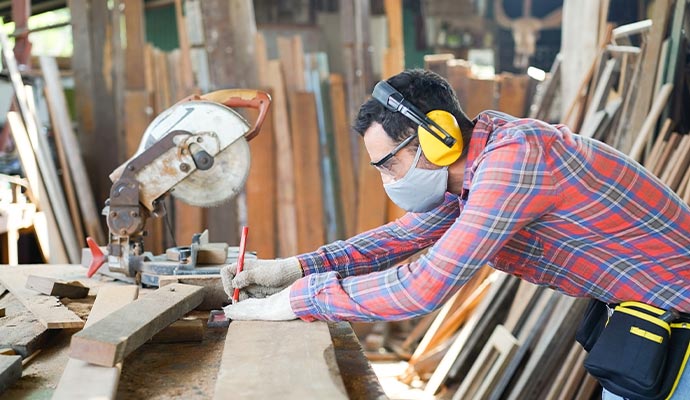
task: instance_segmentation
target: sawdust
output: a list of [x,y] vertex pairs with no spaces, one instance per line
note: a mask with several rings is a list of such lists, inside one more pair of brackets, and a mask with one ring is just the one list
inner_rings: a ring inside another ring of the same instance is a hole
[[68,309],[76,314],[81,319],[86,321],[89,314],[93,305],[96,296],[91,295],[81,299],[72,299],[65,297],[60,300]]

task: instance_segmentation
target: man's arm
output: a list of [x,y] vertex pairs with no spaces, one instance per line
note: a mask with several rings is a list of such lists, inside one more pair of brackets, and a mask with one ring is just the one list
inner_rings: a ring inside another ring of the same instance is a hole
[[494,258],[500,249],[521,229],[550,210],[559,198],[558,191],[546,166],[542,148],[528,145],[523,135],[517,134],[492,146],[491,153],[483,160],[474,177],[468,200],[460,216],[428,253],[415,262],[395,268],[366,275],[341,279],[336,272],[311,275],[296,281],[291,290],[291,305],[294,312],[303,319],[350,320],[399,320],[427,313],[440,306],[483,265]]
[[337,241],[321,247],[314,252],[303,254],[297,257],[306,275],[334,271],[342,277],[353,276],[386,269],[432,244],[441,237],[459,216],[460,208],[458,196],[447,193],[444,202],[432,211],[425,213],[408,213],[399,219],[393,222],[357,235],[345,241]]

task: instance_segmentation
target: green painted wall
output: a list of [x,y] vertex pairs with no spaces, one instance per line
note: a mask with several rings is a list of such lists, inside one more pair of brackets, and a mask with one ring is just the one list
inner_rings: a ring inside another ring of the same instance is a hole
[[145,13],[146,37],[148,41],[156,47],[165,51],[171,51],[177,49],[179,45],[175,12],[175,8],[173,4],[163,7],[158,7],[151,9],[147,9]]

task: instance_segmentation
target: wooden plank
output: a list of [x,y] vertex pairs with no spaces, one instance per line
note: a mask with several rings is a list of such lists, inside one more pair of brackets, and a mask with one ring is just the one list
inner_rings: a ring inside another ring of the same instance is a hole
[[295,191],[295,180],[292,145],[289,115],[287,107],[287,96],[280,61],[272,60],[268,62],[268,71],[269,85],[273,92],[272,103],[276,151],[277,181],[281,183],[277,188],[278,256],[287,257],[297,254],[297,241]]
[[[182,0],[175,0],[175,7],[176,21],[180,54],[180,65],[181,87],[182,91],[190,95],[194,88],[194,78],[191,61],[189,37],[187,33],[187,25],[185,16],[183,14]],[[181,95],[185,96],[186,94]]]
[[34,275],[33,274],[28,276],[26,283],[26,288],[51,296],[64,297],[75,299],[83,298],[87,296],[89,292],[89,288],[84,286],[77,281],[71,282],[63,282],[58,279],[44,276]]
[[542,398],[548,390],[546,383],[550,381],[553,374],[557,371],[556,367],[569,348],[563,345],[573,343],[576,328],[586,305],[586,300],[568,297],[562,297],[556,309],[548,323],[542,336],[530,356],[525,368],[508,398],[510,400],[530,398]]
[[486,279],[491,283],[491,290],[482,300],[480,304],[465,323],[449,349],[445,354],[441,362],[429,380],[424,390],[428,396],[432,396],[437,393],[448,376],[460,353],[470,340],[470,337],[478,327],[484,314],[488,311],[495,298],[506,279],[507,275],[496,272]]
[[642,59],[641,72],[641,77],[631,113],[631,118],[628,124],[628,131],[634,134],[639,132],[634,144],[631,153],[634,159],[639,160],[639,156],[635,157],[636,153],[640,152],[638,143],[646,144],[646,140],[640,140],[644,133],[644,129],[648,124],[648,115],[652,114],[650,110],[653,98],[655,103],[657,95],[653,90],[657,73],[659,57],[663,40],[666,30],[669,12],[671,4],[671,0],[655,0],[651,7],[651,14],[652,24],[650,32],[646,42],[645,54]]
[[572,368],[563,368],[564,372],[565,381],[560,383],[562,384],[560,396],[558,396],[558,400],[570,400],[574,397],[587,373],[586,372],[583,364],[587,354],[579,343],[575,343],[573,347],[576,359],[574,361],[570,366]]
[[382,79],[386,79],[405,70],[403,22],[402,0],[384,0],[383,3],[387,24],[388,48],[384,49],[383,54],[383,61],[381,67],[382,70],[381,75]]
[[323,245],[325,240],[324,209],[318,136],[318,129],[314,94],[307,92],[295,92],[290,95],[290,106],[293,156],[295,176],[295,192],[300,199],[296,203],[297,241],[297,252],[302,253],[316,250],[319,246]]
[[101,223],[100,216],[86,171],[84,162],[79,152],[79,144],[73,129],[68,110],[63,88],[59,79],[59,72],[54,58],[42,56],[40,60],[41,68],[45,81],[45,92],[54,126],[56,130],[56,139],[61,142],[67,157],[67,161],[79,202],[79,207],[85,228],[87,234],[93,238],[99,243],[104,243],[105,237]]
[[561,73],[561,67],[562,57],[560,53],[555,56],[555,58],[545,82],[542,83],[543,88],[540,89],[539,94],[530,108],[529,117],[543,120],[547,120],[549,117],[549,111],[551,110],[556,93],[560,85]]
[[[105,367],[91,364],[70,357],[52,398],[56,400],[66,400],[79,398],[102,399],[115,399],[121,368],[121,363],[113,367]],[[100,287],[93,306],[89,314],[85,328],[93,325],[115,311],[134,301],[138,295],[138,286],[132,285],[113,285]]]
[[681,144],[676,152],[678,155],[675,162],[670,165],[668,177],[666,181],[667,185],[674,191],[678,192],[681,181],[683,178],[690,165],[690,135],[686,134],[681,141]]
[[447,79],[448,77],[447,62],[455,58],[454,54],[444,53],[442,54],[429,54],[424,56],[424,69],[430,70],[434,72]]
[[[61,171],[61,178],[62,184],[66,198],[70,216],[74,229],[77,241],[81,242],[85,240],[84,230],[75,187],[68,159],[67,153],[74,150],[66,148],[58,131],[59,131],[57,118],[60,118],[54,114],[51,100],[46,91],[47,102],[51,120],[51,124],[59,167]],[[27,91],[27,99],[31,108],[33,113],[36,114],[35,106],[36,106],[32,91]],[[46,84],[45,88],[47,88],[47,78],[44,77]]]
[[122,361],[124,357],[136,349],[158,332],[193,309],[203,301],[203,289],[196,286],[180,284],[174,284],[161,288],[119,309],[93,325],[73,335],[70,350],[70,357],[82,360],[94,364],[111,367]]
[[593,93],[593,95],[586,113],[580,130],[582,135],[585,132],[590,132],[592,133],[586,137],[593,137],[595,114],[604,108],[608,100],[609,94],[613,84],[613,73],[619,63],[619,58],[613,58],[606,61],[604,69]]
[[[668,83],[663,85],[659,93],[655,98],[651,109],[647,115],[642,125],[630,151],[629,156],[636,161],[640,161],[643,151],[654,131],[654,128],[673,90],[673,84]],[[644,79],[641,81],[645,81],[648,79]],[[637,128],[634,132],[638,132]]]
[[69,261],[57,225],[53,211],[48,198],[43,180],[39,172],[35,156],[26,130],[19,114],[15,112],[8,112],[7,118],[22,166],[25,172],[34,201],[38,201],[37,206],[41,211],[36,214],[34,218],[35,231],[44,260],[50,263],[65,263]]
[[380,174],[375,168],[370,165],[370,158],[362,140],[358,138],[359,144],[359,161],[357,201],[357,213],[356,232],[360,233],[377,227],[386,223],[387,216],[386,212],[387,208],[388,198],[383,187]]
[[0,273],[0,283],[16,296],[19,301],[48,329],[81,328],[84,326],[84,322],[75,314],[69,310],[55,297],[39,294],[32,290],[26,289],[27,275],[18,270],[14,270],[11,268],[4,268]]
[[229,299],[223,288],[220,275],[210,274],[205,275],[181,275],[159,276],[159,287],[163,287],[175,283],[179,283],[204,287],[204,299],[202,303],[196,307],[199,310],[209,310],[220,309],[225,305],[229,304]]
[[357,194],[355,177],[356,175],[356,170],[353,165],[353,158],[350,137],[352,134],[349,125],[346,113],[346,106],[345,91],[343,77],[338,74],[330,74],[331,111],[333,119],[336,152],[335,150],[340,188],[340,198],[342,205],[342,209],[345,237],[351,237],[356,234],[356,221]]
[[562,295],[556,292],[551,291],[549,296],[542,294],[549,292],[544,292],[539,296],[546,302],[534,308],[530,313],[532,317],[530,322],[523,324],[523,328],[518,335],[520,346],[509,363],[501,377],[494,387],[489,398],[493,400],[503,399],[510,394],[510,389],[519,376],[526,359],[529,355],[538,341],[543,328],[551,316]]
[[22,372],[22,367],[21,356],[9,355],[0,355],[0,395],[1,395],[21,378]]
[[193,319],[180,319],[164,329],[151,338],[150,342],[155,343],[174,343],[197,342],[201,342],[204,337],[206,325],[206,321],[192,318]]
[[285,37],[281,36],[276,38],[278,52],[285,78],[285,83],[288,92],[297,91],[302,91],[306,90],[306,85],[304,73],[304,65],[301,36]]
[[472,118],[483,111],[496,108],[496,98],[497,82],[493,79],[480,79],[470,76],[467,82],[467,92],[469,96],[463,107],[469,117]]
[[16,353],[25,358],[42,348],[45,343],[49,338],[52,331],[47,330],[21,302],[13,294],[6,294],[0,301],[0,306],[6,309],[6,315],[0,324],[0,348],[10,348]]
[[661,129],[658,133],[653,146],[649,154],[645,159],[644,165],[646,169],[650,171],[650,172],[654,170],[662,153],[663,152],[667,137],[670,132],[673,121],[669,118],[664,121]]
[[[250,149],[254,162],[251,164],[245,190],[247,202],[247,222],[252,231],[248,238],[247,247],[256,252],[259,258],[272,259],[277,256],[277,209],[276,211],[278,184],[276,174],[276,133],[274,129],[274,121],[273,110],[270,108],[263,125],[260,134],[249,142]],[[258,113],[253,111],[250,115],[250,120],[255,119]]]
[[657,160],[656,160],[654,168],[652,172],[655,176],[660,177],[673,153],[677,148],[682,137],[681,135],[674,131],[669,137],[667,143],[664,148]]
[[489,390],[493,387],[512,356],[518,347],[518,343],[516,339],[507,328],[502,325],[497,325],[491,336],[474,363],[468,374],[464,378],[460,387],[453,396],[453,400],[461,400],[466,398],[483,399],[487,397]]
[[[330,399],[345,399],[347,396],[335,357],[331,335],[327,324],[323,322],[306,323],[302,321],[274,322],[253,321],[234,321],[229,327],[216,384],[214,399],[225,399],[229,393],[238,398],[270,398],[293,399],[315,398]],[[258,359],[265,360],[291,360],[285,363],[257,362]]]
[[530,77],[526,75],[516,75],[504,72],[500,74],[498,83],[499,85],[499,93],[497,109],[508,114],[521,118],[527,116],[527,91]]

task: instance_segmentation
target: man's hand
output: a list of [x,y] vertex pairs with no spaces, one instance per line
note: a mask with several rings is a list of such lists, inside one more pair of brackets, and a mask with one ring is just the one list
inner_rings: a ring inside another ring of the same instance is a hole
[[295,257],[285,259],[269,260],[261,260],[247,259],[244,263],[244,268],[242,272],[236,276],[235,275],[237,264],[235,263],[223,267],[220,272],[224,289],[230,298],[235,288],[241,289],[240,296],[240,301],[250,297],[264,298],[279,292],[291,284],[298,279],[302,277],[302,269],[299,262]]
[[224,307],[225,315],[232,320],[254,320],[281,321],[292,320],[297,318],[291,307],[290,300],[290,285],[277,294],[261,299],[250,298],[228,306]]

